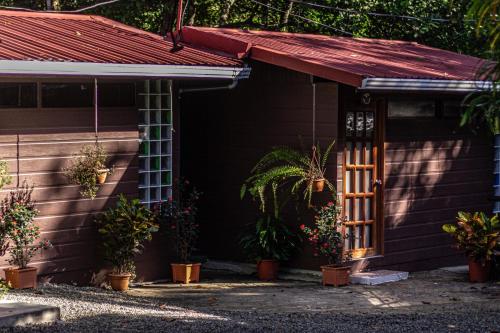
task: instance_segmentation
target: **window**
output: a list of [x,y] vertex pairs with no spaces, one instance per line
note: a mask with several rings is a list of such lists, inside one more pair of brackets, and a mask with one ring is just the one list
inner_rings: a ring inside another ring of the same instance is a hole
[[91,83],[42,83],[42,107],[50,108],[69,107],[92,107],[93,103],[94,85]]
[[444,100],[443,103],[443,117],[448,118],[456,118],[460,116],[462,112],[462,101],[460,100]]
[[132,83],[102,83],[98,85],[99,96],[98,100],[98,104],[103,107],[131,107],[135,106],[135,85]]
[[388,105],[388,118],[424,118],[435,117],[436,113],[435,100],[425,100],[414,98],[394,98],[389,100]]
[[37,90],[36,83],[0,83],[0,108],[33,108],[37,106]]

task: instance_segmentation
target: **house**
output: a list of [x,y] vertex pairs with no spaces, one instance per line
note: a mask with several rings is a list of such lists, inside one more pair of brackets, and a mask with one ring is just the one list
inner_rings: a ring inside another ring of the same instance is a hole
[[[452,248],[450,237],[441,230],[442,224],[454,221],[457,211],[492,211],[492,148],[489,137],[459,127],[460,103],[467,93],[485,88],[488,84],[477,79],[476,74],[483,60],[410,42],[259,31],[193,27],[183,27],[182,44],[207,48],[246,62],[252,69],[251,77],[231,89],[212,91],[199,90],[181,95],[180,105],[182,125],[181,136],[182,157],[181,172],[199,186],[206,196],[202,210],[205,222],[202,249],[209,257],[230,260],[243,259],[237,240],[244,225],[255,220],[256,210],[249,201],[241,201],[238,195],[240,187],[259,158],[274,146],[284,145],[298,147],[298,135],[307,145],[319,141],[324,145],[335,139],[337,152],[328,166],[327,175],[337,186],[343,211],[350,224],[346,232],[353,236],[346,243],[346,248],[353,253],[357,268],[388,268],[412,271],[462,263],[465,259]],[[298,258],[290,263],[294,267],[317,269],[321,262],[313,257],[307,245]],[[296,227],[310,220],[305,215],[302,220],[289,222]]]
[[[33,265],[37,266],[41,275],[50,280],[88,282],[100,266],[93,216],[113,204],[120,193],[139,198],[148,206],[172,194],[172,180],[178,173],[179,156],[178,133],[172,130],[177,127],[176,100],[172,96],[180,80],[209,82],[222,79],[233,80],[248,77],[249,71],[242,61],[190,46],[176,47],[170,40],[99,16],[51,13],[8,11],[0,10],[0,158],[7,161],[13,179],[12,186],[2,189],[2,196],[26,180],[35,186],[33,195],[40,213],[37,219],[43,238],[51,241],[55,247],[34,258]],[[80,196],[78,187],[68,183],[63,171],[83,146],[99,141],[110,155],[115,171],[94,200],[84,199]],[[142,279],[165,277],[169,263],[166,245],[158,241],[147,248],[138,265],[138,276]],[[2,267],[8,266],[5,256],[1,262]]]

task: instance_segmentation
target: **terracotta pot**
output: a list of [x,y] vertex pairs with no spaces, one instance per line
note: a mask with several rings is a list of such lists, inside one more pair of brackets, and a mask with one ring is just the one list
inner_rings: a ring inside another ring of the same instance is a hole
[[184,284],[188,284],[191,282],[199,282],[200,278],[200,273],[201,263],[181,264],[173,263],[171,264],[172,274],[172,279],[173,283],[180,282]]
[[6,282],[14,289],[37,288],[37,268],[33,267],[28,267],[23,269],[14,268],[10,268],[4,269]]
[[108,276],[109,281],[113,290],[118,291],[125,291],[129,289],[129,285],[131,274],[129,273],[121,274],[110,273]]
[[107,178],[108,172],[109,174],[109,169],[101,169],[97,171],[97,181],[100,185],[104,184]]
[[313,192],[322,192],[324,188],[325,180],[323,179],[318,179],[313,181],[312,188]]
[[488,281],[490,277],[491,267],[491,262],[486,262],[484,266],[481,262],[476,262],[473,258],[469,258],[468,265],[469,263],[469,281],[472,282],[478,282],[480,283]]
[[349,266],[327,265],[321,267],[323,275],[323,279],[322,282],[324,286],[328,285],[332,285],[336,287],[349,284],[349,279],[351,267]]
[[259,279],[263,281],[267,281],[276,280],[278,277],[279,265],[279,261],[275,260],[262,260],[257,263],[257,274]]

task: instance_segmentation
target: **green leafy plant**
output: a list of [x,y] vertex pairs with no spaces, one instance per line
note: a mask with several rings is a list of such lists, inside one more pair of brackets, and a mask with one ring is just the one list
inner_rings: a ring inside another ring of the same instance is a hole
[[0,189],[1,189],[6,185],[7,185],[11,184],[12,178],[10,175],[8,171],[7,162],[5,161],[0,161]]
[[300,227],[313,247],[313,256],[323,256],[327,258],[330,265],[331,264],[342,265],[351,259],[351,254],[344,251],[344,242],[346,237],[342,233],[342,227],[344,223],[344,219],[341,215],[341,207],[332,201],[325,206],[317,208],[315,207],[316,214],[314,220],[314,227],[308,227],[303,224]]
[[128,200],[124,195],[120,195],[116,206],[97,216],[95,220],[102,243],[104,259],[113,265],[114,273],[121,274],[129,273],[134,274],[135,270],[134,260],[135,256],[141,253],[143,249],[143,242],[152,240],[152,233],[158,231],[158,226],[155,222],[155,217],[151,210],[142,205],[138,199]]
[[83,147],[80,152],[80,156],[75,158],[72,165],[68,168],[64,169],[66,177],[67,177],[70,183],[78,185],[81,187],[80,194],[85,198],[94,199],[96,196],[99,189],[97,178],[100,173],[104,171],[111,175],[113,170],[106,167],[108,156],[103,147],[98,144],[93,145],[88,145]]
[[8,250],[12,257],[8,260],[10,264],[14,265],[21,269],[27,268],[32,257],[41,249],[48,249],[53,245],[48,241],[42,241],[38,244],[34,244],[40,237],[40,228],[33,222],[38,213],[34,203],[31,198],[33,187],[24,182],[20,189],[10,192],[9,196],[3,200],[1,209],[2,219],[6,229],[6,233],[14,245],[8,244]]
[[0,300],[2,300],[9,291],[10,289],[9,285],[5,280],[1,279],[0,280]]
[[197,204],[200,197],[201,193],[197,191],[195,187],[191,187],[189,181],[185,180],[179,180],[177,185],[179,192],[179,198],[177,201],[170,198],[166,201],[160,203],[157,207],[157,214],[160,226],[163,230],[173,238],[175,245],[178,258],[181,263],[189,263],[191,259],[192,253],[195,249],[199,234],[199,225],[196,219],[198,211]]
[[[329,144],[323,154],[319,144],[312,147],[312,154],[306,153],[287,147],[278,147],[274,148],[260,159],[251,171],[251,176],[246,180],[241,189],[240,194],[242,199],[248,191],[252,197],[259,199],[261,211],[266,212],[266,203],[270,201],[265,197],[271,195],[274,201],[277,197],[278,188],[293,195],[297,195],[302,191],[304,199],[310,207],[313,190],[313,185],[314,181],[324,179],[327,186],[334,193],[334,188],[330,181],[325,178],[326,165],[335,142]],[[279,206],[275,202],[274,209],[279,209]]]
[[476,261],[484,264],[492,259],[494,250],[497,245],[500,238],[500,224],[497,214],[490,218],[486,214],[477,212],[472,214],[467,212],[458,212],[457,220],[456,224],[446,224],[442,227],[444,231],[452,235],[459,250],[464,251],[466,255]]
[[267,260],[272,259],[280,261],[285,261],[289,259],[293,253],[298,247],[300,243],[300,237],[289,229],[280,218],[270,215],[266,215],[259,218],[256,223],[249,224],[247,233],[241,237],[239,244],[248,256],[250,260]]

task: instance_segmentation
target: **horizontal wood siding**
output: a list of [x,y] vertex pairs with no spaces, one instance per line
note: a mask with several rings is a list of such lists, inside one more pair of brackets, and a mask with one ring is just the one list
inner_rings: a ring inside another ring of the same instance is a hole
[[[81,198],[78,186],[69,184],[62,170],[70,165],[72,160],[83,146],[95,142],[93,108],[76,109],[0,110],[0,157],[8,162],[9,169],[13,177],[13,183],[0,191],[2,197],[25,180],[35,186],[33,195],[40,213],[36,220],[42,231],[42,238],[50,240],[54,244],[53,248],[42,252],[35,257],[32,265],[38,267],[43,279],[55,281],[76,281],[82,283],[89,282],[94,274],[104,267],[99,253],[97,234],[93,221],[95,214],[113,205],[119,193],[123,193],[130,197],[138,197],[138,133],[136,108],[111,108],[101,109],[99,113],[99,141],[110,156],[110,165],[114,166],[115,170],[98,192],[96,199],[92,200]],[[167,265],[158,269],[159,245],[149,244],[145,256],[138,260],[138,279],[151,279],[164,277],[167,271]],[[0,262],[1,267],[9,266],[4,256]]]
[[[248,80],[242,80],[235,90],[205,93],[192,93],[184,94],[181,100],[182,132],[182,173],[204,192],[200,214],[202,228],[201,241],[201,252],[213,258],[240,260],[246,259],[237,242],[247,223],[254,222],[258,214],[256,204],[247,198],[242,202],[239,197],[240,188],[257,161],[274,146],[286,145],[299,148],[299,136],[301,136],[305,146],[309,148],[312,142],[312,88],[309,75],[304,74],[261,63],[252,63],[252,77]],[[317,83],[317,111],[316,138],[324,147],[337,137],[337,85],[333,83]],[[336,175],[336,157],[334,152],[327,169],[327,177],[334,182]],[[293,264],[298,265],[310,265],[310,253],[307,248]],[[297,219],[289,220],[294,229],[298,229]]]
[[467,130],[458,128],[458,119],[430,119],[388,119],[386,125],[385,160],[385,252],[383,260],[373,260],[375,265],[407,270],[416,270],[432,268],[464,262],[464,258],[453,249],[451,238],[440,229],[444,223],[453,223],[458,210],[491,212],[492,204],[489,198],[492,193],[492,146],[486,137],[473,135]]

